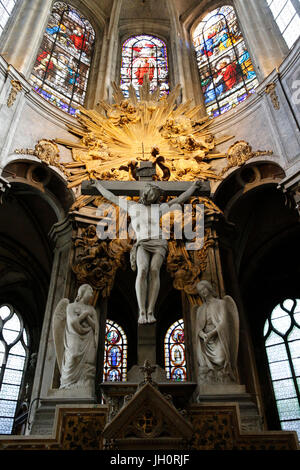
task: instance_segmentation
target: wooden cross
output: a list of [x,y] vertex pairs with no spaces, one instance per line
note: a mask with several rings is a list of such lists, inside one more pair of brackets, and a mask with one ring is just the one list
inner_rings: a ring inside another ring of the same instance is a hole
[[[103,187],[115,194],[121,196],[139,196],[148,182],[151,181],[162,190],[166,196],[178,196],[191,187],[192,181],[153,181],[153,176],[156,173],[154,164],[150,161],[141,161],[139,168],[137,168],[138,181],[120,181],[100,180]],[[97,188],[88,181],[84,181],[82,184],[82,195],[91,195],[95,196],[99,195]],[[203,181],[194,194],[196,196],[203,196],[210,197],[210,181]]]

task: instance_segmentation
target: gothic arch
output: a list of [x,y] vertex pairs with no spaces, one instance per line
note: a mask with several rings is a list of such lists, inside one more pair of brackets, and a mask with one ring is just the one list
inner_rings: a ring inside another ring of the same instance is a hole
[[0,302],[4,304],[9,303],[20,312],[29,331],[31,338],[30,354],[37,353],[39,346],[53,263],[53,244],[49,235],[53,225],[64,220],[73,201],[73,193],[67,189],[66,184],[62,177],[46,165],[25,159],[10,162],[3,170],[3,175],[10,185],[2,199],[0,207],[0,224],[1,228],[0,239],[0,270],[1,274],[0,287]]
[[[232,172],[221,184],[215,194],[214,199],[224,212],[225,218],[228,223],[228,235],[220,235],[220,251],[226,292],[234,294],[240,302],[241,335],[240,344],[240,369],[243,375],[242,380],[253,393],[257,393],[269,428],[280,429],[265,350],[263,332],[265,322],[275,306],[286,298],[296,298],[300,296],[299,277],[300,253],[298,240],[300,235],[298,213],[289,203],[284,193],[278,188],[278,184],[286,174],[278,164],[265,161],[256,161]],[[249,378],[246,364],[249,359],[257,373],[258,380]]]

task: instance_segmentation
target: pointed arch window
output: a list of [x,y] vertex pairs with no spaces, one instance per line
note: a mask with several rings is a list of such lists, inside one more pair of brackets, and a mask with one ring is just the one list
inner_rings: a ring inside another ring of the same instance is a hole
[[147,74],[150,82],[150,90],[154,90],[158,88],[161,96],[169,93],[168,69],[167,48],[165,42],[158,38],[150,35],[139,35],[131,37],[124,42],[122,48],[121,76],[120,85],[125,97],[129,97],[129,88],[131,84],[136,91],[138,97],[139,95],[139,87],[143,84],[145,75]]
[[300,299],[287,299],[275,307],[271,314],[270,318],[266,320],[264,327],[264,333],[265,345],[274,394],[276,401],[278,414],[282,429],[287,430],[296,430],[300,439]]
[[127,338],[125,333],[121,326],[111,320],[107,320],[106,325],[105,343],[104,360],[103,381],[107,381],[118,382],[127,380]]
[[15,6],[18,2],[20,0],[0,0],[0,36],[1,36],[6,25],[13,11]]
[[187,376],[186,367],[185,342],[184,344],[184,323],[182,318],[172,324],[167,331],[165,338],[164,344],[165,360],[165,367],[167,378],[173,381],[179,382],[186,381]]
[[193,39],[200,76],[201,84],[208,115],[212,117],[216,117],[232,109],[242,102],[253,93],[258,83],[251,59],[241,32],[233,7],[229,6],[223,6],[214,10],[205,16],[195,29],[193,35]]
[[69,114],[74,115],[78,114],[78,107],[84,104],[91,62],[95,33],[89,21],[82,16],[80,12],[64,2],[55,2],[44,35],[33,69],[31,76],[30,81],[35,91],[48,101]]
[[24,372],[27,364],[28,352],[28,336],[24,327],[22,317],[16,312],[12,306],[3,304],[0,308],[0,362],[1,366],[0,381],[0,434],[11,434],[13,428],[15,415],[22,387],[24,376]]
[[300,34],[299,0],[267,0],[268,5],[286,43],[289,48],[293,46]]

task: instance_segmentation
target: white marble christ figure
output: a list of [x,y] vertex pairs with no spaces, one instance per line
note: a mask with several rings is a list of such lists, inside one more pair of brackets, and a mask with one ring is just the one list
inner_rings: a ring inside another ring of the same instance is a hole
[[189,199],[201,184],[201,181],[196,181],[191,184],[190,188],[177,197],[166,203],[159,204],[162,193],[159,187],[152,183],[147,183],[141,195],[139,202],[130,201],[115,195],[110,191],[103,187],[101,183],[97,180],[92,180],[92,183],[106,199],[128,212],[131,220],[131,224],[136,236],[136,241],[131,251],[130,257],[132,269],[137,270],[137,274],[135,287],[139,311],[138,323],[142,324],[155,322],[154,310],[160,287],[160,270],[168,250],[168,243],[167,239],[163,238],[162,231],[160,227],[160,219],[164,214],[173,210],[173,206],[183,203]]

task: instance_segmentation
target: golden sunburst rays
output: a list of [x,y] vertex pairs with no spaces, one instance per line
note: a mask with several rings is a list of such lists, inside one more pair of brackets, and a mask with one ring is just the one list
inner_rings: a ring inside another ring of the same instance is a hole
[[72,149],[73,162],[64,164],[68,179],[69,187],[77,186],[85,180],[90,178],[128,180],[133,178],[130,168],[131,161],[149,160],[156,161],[158,155],[161,163],[168,169],[169,180],[214,179],[220,178],[211,167],[210,159],[224,158],[226,154],[216,153],[216,146],[221,143],[232,138],[232,136],[226,136],[221,139],[216,140],[209,130],[212,121],[208,117],[198,118],[201,106],[193,106],[190,101],[176,105],[177,99],[180,93],[181,88],[178,84],[169,95],[160,98],[158,89],[151,93],[149,80],[147,76],[139,90],[140,97],[139,101],[132,85],[129,89],[129,97],[125,99],[120,88],[114,82],[113,87],[114,105],[104,101],[99,102],[99,110],[88,110],[81,107],[78,119],[81,128],[69,127],[69,131],[80,139],[77,143],[56,138],[57,143]]

